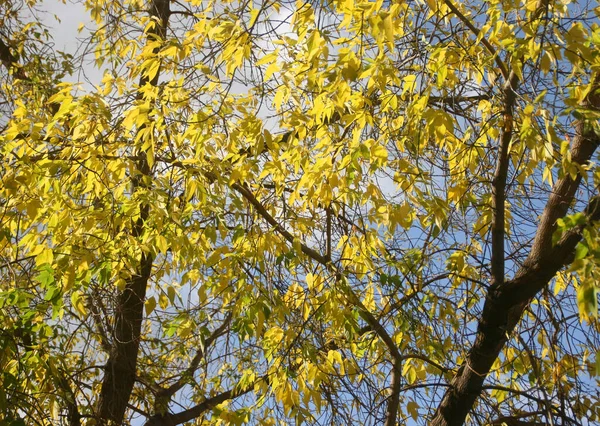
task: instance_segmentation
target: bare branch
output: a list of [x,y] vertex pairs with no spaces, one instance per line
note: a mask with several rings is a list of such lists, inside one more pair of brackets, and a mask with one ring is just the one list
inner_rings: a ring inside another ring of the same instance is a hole
[[219,327],[215,329],[205,341],[202,348],[199,348],[187,369],[183,372],[177,381],[168,387],[158,391],[156,395],[155,411],[158,412],[167,407],[168,404],[173,395],[189,382],[198,368],[201,361],[205,357],[206,349],[212,345],[216,340],[225,333],[231,322],[232,318],[231,312],[225,319]]

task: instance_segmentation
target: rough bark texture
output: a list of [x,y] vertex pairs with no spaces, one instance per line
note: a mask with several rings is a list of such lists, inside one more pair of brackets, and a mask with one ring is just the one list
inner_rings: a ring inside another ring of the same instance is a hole
[[139,274],[128,283],[118,300],[113,337],[113,347],[106,365],[99,403],[98,415],[101,420],[110,424],[121,424],[124,417],[127,406],[135,381],[137,360],[146,289],[152,266],[152,258],[143,254],[141,261],[141,269]]
[[[154,257],[147,254],[141,254],[139,262],[138,271],[126,284],[125,288],[119,297],[115,315],[112,348],[105,369],[97,411],[97,416],[101,424],[116,425],[122,424],[132,391],[135,383],[137,362],[146,291],[152,268]],[[169,6],[169,0],[153,0],[150,9],[150,15],[158,21],[156,26],[147,34],[150,40],[157,38],[164,39],[170,11]],[[137,173],[133,180],[133,188],[148,187],[151,171],[145,156],[142,152],[136,165]],[[139,237],[143,234],[145,224],[149,216],[149,207],[146,203],[140,206],[140,216],[133,228],[132,233],[133,237]],[[140,88],[147,84],[156,85],[159,77],[159,72],[150,80],[146,77],[142,77],[139,84]]]
[[391,394],[387,401],[387,405],[385,417],[385,426],[393,426],[396,424],[396,420],[398,416],[398,410],[400,401],[401,385],[401,376],[402,378],[400,362],[395,359],[392,363],[391,384],[390,388]]
[[[574,180],[569,176],[562,177],[554,187],[545,207],[532,248],[528,257],[513,279],[502,285],[493,284],[488,291],[474,344],[469,353],[467,358],[457,372],[436,411],[431,424],[437,426],[462,425],[481,392],[482,385],[498,355],[520,319],[524,310],[534,296],[544,288],[561,268],[572,261],[575,248],[581,238],[580,229],[574,229],[565,234],[556,245],[552,245],[552,236],[556,228],[556,220],[566,215],[575,197],[576,191],[582,179],[578,174]],[[581,164],[587,164],[600,142],[598,136],[581,121],[576,128],[576,135],[572,144],[571,155],[572,161]],[[600,220],[600,200],[596,197],[591,200],[585,212],[590,220]]]

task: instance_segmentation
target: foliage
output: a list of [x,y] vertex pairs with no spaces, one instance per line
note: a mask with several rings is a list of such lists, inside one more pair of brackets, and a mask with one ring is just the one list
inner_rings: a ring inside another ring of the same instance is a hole
[[[535,424],[576,425],[599,420],[600,343],[596,315],[600,252],[597,148],[599,141],[600,8],[594,4],[548,0],[306,1],[85,0],[93,28],[81,27],[80,58],[55,50],[35,0],[9,0],[0,6],[1,109],[0,158],[0,349],[0,413],[7,424],[117,425],[236,424]],[[104,77],[93,88],[77,80],[91,58]]]

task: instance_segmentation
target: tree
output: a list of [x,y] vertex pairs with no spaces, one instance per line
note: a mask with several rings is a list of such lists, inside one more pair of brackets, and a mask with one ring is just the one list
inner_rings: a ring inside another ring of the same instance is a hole
[[[598,380],[600,361],[597,309],[600,203],[596,147],[600,144],[598,74],[600,67],[598,7],[566,1],[363,1],[283,2],[132,0],[84,1],[95,28],[82,30],[81,58],[55,51],[35,1],[10,0],[0,8],[0,53],[2,90],[0,219],[1,411],[7,424],[121,425],[236,424],[401,424],[580,425],[599,420]],[[91,90],[76,83],[91,56],[105,77]]]

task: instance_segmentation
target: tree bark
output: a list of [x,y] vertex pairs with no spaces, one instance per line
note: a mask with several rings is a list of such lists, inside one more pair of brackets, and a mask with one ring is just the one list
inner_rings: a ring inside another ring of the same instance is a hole
[[[106,366],[99,399],[97,414],[100,424],[115,425],[122,425],[135,382],[138,355],[146,292],[154,260],[152,255],[144,253],[140,256],[137,273],[126,283],[126,287],[119,296],[115,314],[112,348]],[[149,14],[159,22],[148,33],[148,39],[152,41],[157,38],[164,40],[170,12],[169,0],[152,0]],[[148,188],[151,171],[144,152],[139,152],[136,168],[137,174],[133,179],[134,193],[137,188]],[[137,238],[141,237],[150,212],[148,204],[144,203],[140,207],[140,216],[133,227],[132,235]],[[158,71],[151,81],[146,75],[140,79],[139,87],[143,88],[147,84],[156,85],[159,77]],[[158,53],[157,47],[154,53]]]
[[[552,246],[552,236],[556,228],[556,220],[566,215],[575,198],[582,176],[578,173],[574,180],[568,175],[560,179],[554,186],[543,213],[530,254],[514,278],[501,285],[495,283],[491,285],[486,298],[475,341],[466,359],[457,372],[436,411],[431,424],[435,426],[447,426],[462,425],[481,392],[483,383],[489,373],[492,366],[519,321],[524,310],[536,294],[542,290],[562,267],[572,262],[575,248],[581,238],[581,228],[573,229],[566,233],[556,245]],[[587,164],[600,142],[598,136],[581,121],[576,125],[576,135],[572,144],[571,155],[572,161],[579,164]],[[589,220],[600,220],[600,198],[593,197],[584,211]]]

